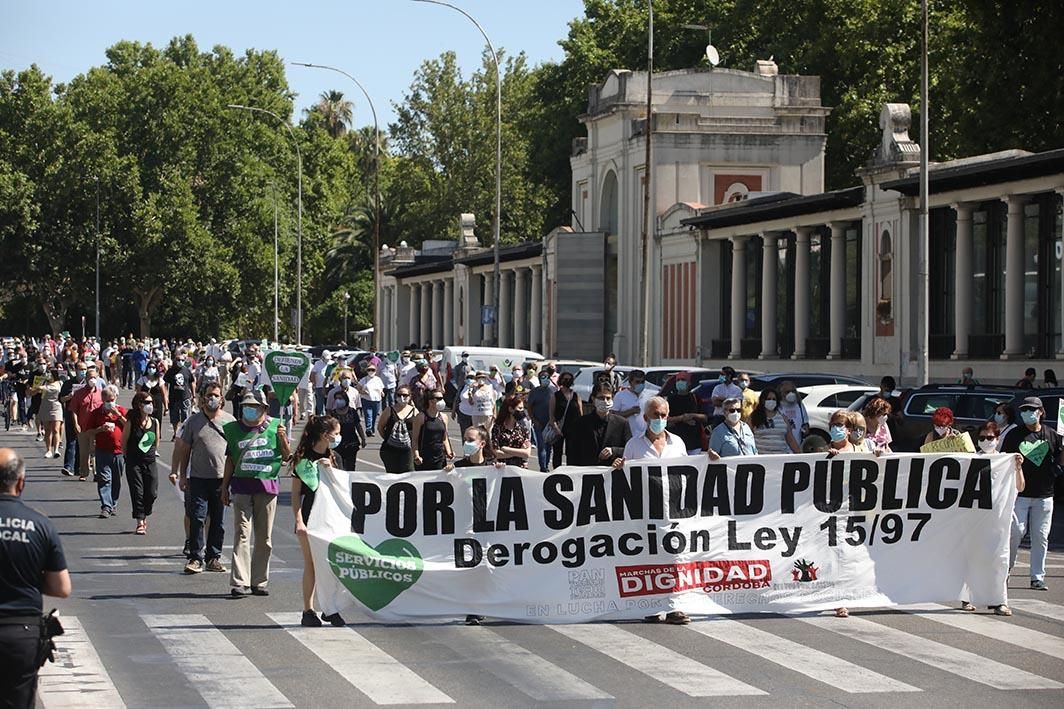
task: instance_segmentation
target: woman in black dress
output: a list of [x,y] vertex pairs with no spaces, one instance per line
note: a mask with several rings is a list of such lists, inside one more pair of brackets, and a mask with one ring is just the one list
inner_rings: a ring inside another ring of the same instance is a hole
[[414,417],[411,438],[415,469],[421,471],[442,470],[450,459],[454,457],[447,434],[448,424],[448,415],[442,412],[444,398],[442,390],[430,389],[425,392],[425,410]]
[[320,618],[313,609],[315,585],[314,564],[306,525],[312,510],[322,468],[317,462],[323,460],[334,468],[338,462],[334,452],[341,440],[339,423],[331,416],[311,416],[306,426],[293,456],[291,472],[292,478],[292,490],[291,501],[295,519],[295,532],[300,543],[304,559],[302,586],[304,608],[300,625],[307,627],[320,627],[323,620],[338,627],[346,624],[338,613],[327,615],[323,613]]
[[396,404],[384,410],[377,420],[377,429],[381,436],[380,458],[388,473],[404,473],[414,470],[410,429],[417,410],[412,404],[409,386],[403,385],[396,390]]

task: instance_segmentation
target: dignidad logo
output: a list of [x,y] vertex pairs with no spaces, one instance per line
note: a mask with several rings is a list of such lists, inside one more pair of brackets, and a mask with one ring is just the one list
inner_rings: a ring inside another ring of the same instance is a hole
[[712,593],[743,589],[768,588],[772,579],[771,563],[767,560],[713,560],[675,564],[628,566],[615,567],[615,573],[621,597],[667,594],[697,589]]

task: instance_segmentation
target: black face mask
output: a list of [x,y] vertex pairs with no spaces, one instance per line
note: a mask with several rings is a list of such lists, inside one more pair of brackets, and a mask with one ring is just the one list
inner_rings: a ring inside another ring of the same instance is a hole
[[513,410],[513,416],[516,421],[520,421],[525,419],[528,413],[524,410]]

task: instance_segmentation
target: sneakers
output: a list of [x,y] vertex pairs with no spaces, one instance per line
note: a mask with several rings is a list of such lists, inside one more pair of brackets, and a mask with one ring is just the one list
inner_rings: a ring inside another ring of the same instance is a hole
[[1030,589],[1034,590],[1045,591],[1049,590],[1047,586],[1043,580],[1032,579],[1030,583]]
[[321,620],[329,623],[334,627],[343,627],[346,625],[346,621],[341,617],[339,613],[328,614],[322,613],[321,616]]
[[251,594],[257,596],[269,596],[269,592],[267,588],[263,586],[252,586],[251,589]]
[[322,627],[322,621],[315,612],[316,611],[312,610],[304,610],[301,619],[301,626],[306,627]]
[[68,477],[74,477],[75,473],[68,468],[64,467],[61,471],[61,475]]
[[103,519],[107,519],[114,515],[112,511],[105,507],[101,507],[100,514],[99,512],[98,518]]
[[44,437],[42,433],[38,433],[35,438],[35,441],[40,442],[44,440]]
[[137,535],[146,535],[147,524],[145,520],[138,520],[137,523],[136,528],[134,533]]
[[226,567],[222,564],[219,559],[215,558],[207,561],[205,567],[207,571],[212,572],[224,573],[229,571]]
[[690,623],[691,621],[689,617],[685,612],[679,611],[674,611],[666,614],[665,623],[676,625],[685,625]]
[[973,612],[977,609],[971,602],[967,601],[961,601],[960,605],[960,609],[964,611]]
[[189,559],[184,568],[184,573],[189,575],[201,573],[204,569],[203,562],[197,559]]
[[233,586],[230,593],[233,598],[241,598],[249,595],[251,591],[249,587],[243,586]]
[[468,626],[479,626],[484,619],[484,616],[476,615],[467,615],[464,623]]

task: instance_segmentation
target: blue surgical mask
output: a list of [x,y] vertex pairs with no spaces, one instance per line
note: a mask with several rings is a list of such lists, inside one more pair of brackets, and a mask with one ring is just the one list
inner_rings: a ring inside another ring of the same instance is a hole
[[260,409],[256,406],[242,406],[242,415],[245,421],[254,421],[258,419],[260,414]]
[[342,441],[342,437],[339,433],[331,438],[328,445],[330,449],[335,449],[339,446]]
[[467,457],[472,455],[476,453],[480,448],[480,443],[477,441],[463,441],[463,454]]
[[665,419],[656,418],[650,420],[648,425],[650,430],[655,434],[660,434],[666,430],[667,424],[667,420]]
[[675,385],[676,391],[680,393],[686,393],[689,388],[689,383],[685,380],[678,380]]
[[838,442],[844,440],[847,436],[846,428],[844,426],[832,425],[829,432],[832,442]]
[[638,383],[631,386],[633,393],[639,394],[643,391],[645,387],[645,383]]
[[116,404],[112,401],[107,401],[102,403],[102,406],[104,409],[109,411],[114,409],[115,405]]
[[1025,424],[1031,425],[1035,424],[1038,420],[1038,411],[1025,410],[1021,412],[1021,416]]
[[996,413],[993,418],[995,422],[999,428],[1005,426],[1007,422],[1007,418],[1005,414],[1000,413]]

